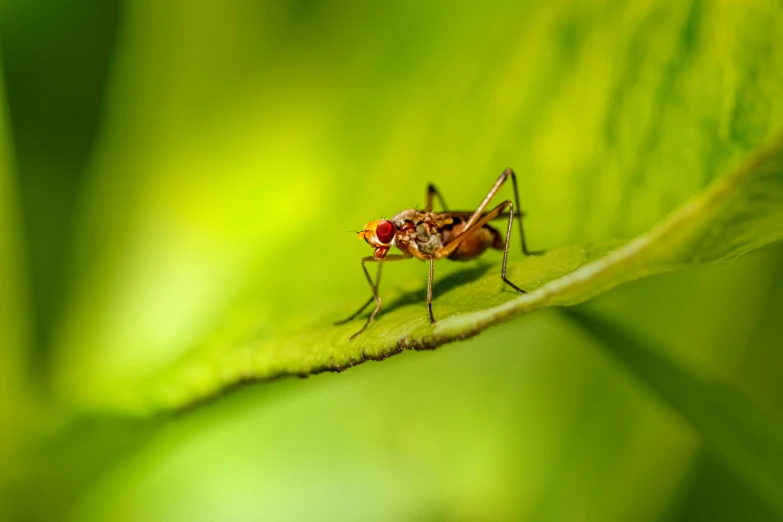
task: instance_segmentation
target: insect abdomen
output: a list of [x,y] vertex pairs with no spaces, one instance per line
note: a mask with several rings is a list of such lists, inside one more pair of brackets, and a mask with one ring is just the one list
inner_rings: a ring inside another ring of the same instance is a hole
[[[464,238],[457,248],[447,257],[452,260],[463,261],[473,259],[484,253],[488,248],[503,249],[504,245],[503,239],[498,231],[488,225],[485,225],[468,236]],[[447,244],[451,236],[459,233],[465,224],[461,223],[443,231],[444,241]]]

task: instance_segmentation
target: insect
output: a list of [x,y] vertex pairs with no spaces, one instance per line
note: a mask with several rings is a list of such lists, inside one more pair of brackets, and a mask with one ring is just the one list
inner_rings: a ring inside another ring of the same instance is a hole
[[[510,239],[514,216],[518,216],[522,250],[525,255],[534,255],[542,252],[528,252],[522,225],[523,212],[514,213],[514,203],[519,209],[519,201],[516,174],[508,167],[499,177],[477,209],[472,212],[447,212],[443,197],[433,184],[428,184],[425,210],[410,209],[400,212],[390,219],[373,220],[366,224],[358,236],[375,249],[373,255],[361,259],[362,268],[372,291],[372,296],[351,316],[334,324],[344,324],[359,316],[374,300],[375,308],[361,329],[353,335],[351,339],[364,332],[380,310],[382,301],[378,292],[383,263],[414,258],[429,262],[429,274],[427,290],[427,301],[430,323],[436,324],[432,309],[432,291],[435,260],[447,258],[458,261],[474,259],[490,248],[503,251],[501,279],[519,293],[527,293],[506,278],[506,271]],[[514,201],[506,200],[490,210],[486,211],[491,201],[509,177],[513,183]],[[496,229],[489,225],[490,221],[503,217],[504,210],[508,210],[505,238]],[[367,263],[378,263],[377,275],[374,282],[367,268]],[[433,212],[433,205],[435,196],[443,208],[443,212]],[[389,255],[389,250],[395,247],[403,253]]]

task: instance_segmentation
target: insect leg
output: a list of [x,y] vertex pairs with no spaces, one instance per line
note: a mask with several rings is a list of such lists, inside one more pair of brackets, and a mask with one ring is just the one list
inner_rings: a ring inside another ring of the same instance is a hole
[[[464,230],[468,229],[481,218],[484,211],[503,184],[507,181],[510,176],[512,181],[514,196],[514,202],[519,210],[520,209],[517,182],[515,172],[510,168],[506,168],[499,177],[487,195],[477,209],[469,219]],[[525,238],[522,222],[523,212],[519,211],[517,216],[518,218],[520,231],[522,250],[525,255],[535,255],[543,253],[541,252],[532,252],[528,250]]]
[[[352,339],[362,333],[373,320],[380,309],[381,303],[381,299],[378,294],[378,287],[377,283],[373,283],[372,279],[367,269],[366,264],[368,262],[375,262],[382,263],[390,261],[396,261],[409,259],[409,256],[401,255],[391,255],[377,260],[374,256],[369,256],[362,259],[362,268],[373,293],[373,296],[368,304],[374,300],[376,304],[375,308],[362,328],[349,338]],[[361,311],[351,317],[355,317],[368,305],[366,304],[359,310]]]
[[[503,257],[501,277],[504,282],[516,290],[521,293],[526,293],[526,291],[520,288],[506,278],[507,261],[508,257],[509,244],[513,222],[514,212],[514,207],[512,203],[509,208],[508,222],[505,241]],[[523,251],[525,247],[523,242]],[[521,218],[520,220],[520,227],[521,225]],[[523,236],[523,240],[524,242],[524,234]]]
[[447,206],[441,194],[435,186],[431,183],[427,186],[426,209],[427,212],[433,212],[433,199],[436,195],[441,206],[443,211],[447,211]]
[[491,211],[482,216],[477,222],[447,243],[441,250],[437,252],[437,257],[446,257],[458,247],[461,242],[494,218],[507,208],[509,209],[508,223],[506,232],[502,270],[502,280],[521,293],[526,293],[525,291],[509,281],[506,277],[506,271],[509,245],[513,223],[514,212],[513,211],[513,204],[510,200],[506,200]]
[[[510,174],[512,181],[514,196],[515,198],[514,203],[516,206],[520,232],[522,252],[527,256],[534,255],[540,255],[544,253],[543,251],[529,251],[527,245],[524,232],[523,223],[523,218],[525,215],[521,208],[519,201],[518,189],[516,176],[513,170],[508,167],[505,172],[511,173]],[[506,245],[504,257],[505,259],[507,257],[508,247],[508,241],[510,237],[509,233],[511,228],[510,220],[506,240]],[[512,206],[509,211],[509,221],[514,214],[514,207]],[[506,280],[505,281],[518,290],[522,291],[512,284]]]
[[[351,321],[363,312],[374,300],[374,296],[371,296],[356,312],[345,319],[334,323],[335,327],[341,325]],[[379,262],[377,271],[376,280],[374,284],[370,281],[371,289],[373,286],[378,289],[380,281],[381,271],[383,264]]]
[[436,320],[434,318],[432,310],[432,289],[433,285],[434,265],[434,258],[430,256],[429,263],[429,275],[428,279],[427,300],[429,314],[431,325],[436,323]]
[[489,212],[482,215],[479,220],[464,228],[457,234],[451,237],[447,243],[436,253],[436,258],[448,257],[459,245],[459,244],[473,233],[498,216],[501,211],[508,207],[513,205],[510,200],[506,200]]

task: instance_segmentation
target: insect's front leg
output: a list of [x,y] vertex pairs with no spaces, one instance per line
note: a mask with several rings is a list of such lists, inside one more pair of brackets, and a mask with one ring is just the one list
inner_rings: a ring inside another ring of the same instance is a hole
[[[371,297],[354,313],[345,319],[334,323],[335,326],[339,326],[349,322],[356,318],[359,315],[372,303],[375,298],[374,296],[380,283],[381,271],[383,264],[379,262],[378,266],[375,283],[370,280],[370,287],[376,289]],[[364,259],[362,263],[364,269]],[[366,275],[366,268],[365,273]]]
[[[351,320],[357,316],[374,300],[376,304],[375,308],[362,328],[350,337],[351,340],[362,333],[374,319],[380,309],[382,301],[378,293],[378,287],[380,280],[381,267],[384,262],[393,261],[397,261],[409,259],[409,256],[401,255],[387,255],[385,258],[378,259],[373,256],[369,256],[362,259],[362,268],[366,278],[371,288],[373,296],[354,314],[347,319],[335,324],[343,324]],[[366,266],[367,262],[375,262],[379,263],[378,273],[376,278],[376,282],[373,281]]]

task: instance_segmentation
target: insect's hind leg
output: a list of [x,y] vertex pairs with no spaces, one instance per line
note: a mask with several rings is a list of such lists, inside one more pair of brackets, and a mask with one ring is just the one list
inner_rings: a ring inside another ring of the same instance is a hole
[[[484,212],[491,201],[505,182],[511,177],[514,195],[514,203],[519,210],[520,208],[517,182],[515,172],[510,168],[506,168],[501,174],[484,199],[477,209],[470,218],[466,224],[466,228],[470,228],[474,224],[484,215]],[[523,228],[522,221],[523,212],[519,212],[518,215],[522,250],[525,255],[537,255],[544,252],[532,251],[528,250]]]
[[[507,264],[510,236],[513,223],[514,212],[514,208],[513,204],[509,204],[509,212],[504,249],[502,267],[501,277],[504,282],[516,290],[521,293],[527,293],[527,292],[508,280],[506,276],[507,270]],[[525,247],[523,242],[523,252]],[[525,253],[529,255],[526,251]]]
[[[511,168],[507,168],[500,176],[499,183],[495,185],[499,188],[499,185],[509,177],[511,177],[514,195],[514,203],[516,206],[519,225],[522,252],[527,256],[544,254],[544,251],[531,251],[528,249],[523,226],[523,218],[526,214],[521,209],[519,199],[517,181],[515,172]],[[510,209],[510,215],[513,215],[513,205]],[[510,285],[519,290],[516,286],[507,281]],[[508,248],[506,247],[504,257],[506,257]],[[508,235],[507,233],[506,241],[506,245],[508,245]],[[509,231],[511,226],[509,222]]]
[[509,209],[508,220],[503,251],[503,257],[501,277],[503,281],[516,290],[521,293],[527,293],[506,278],[509,246],[514,215],[514,206],[512,200],[506,200],[485,214],[468,228],[462,231],[462,233],[451,240],[438,252],[438,257],[440,258],[449,256],[459,245],[462,241],[466,240],[469,236],[498,216],[507,208]]

